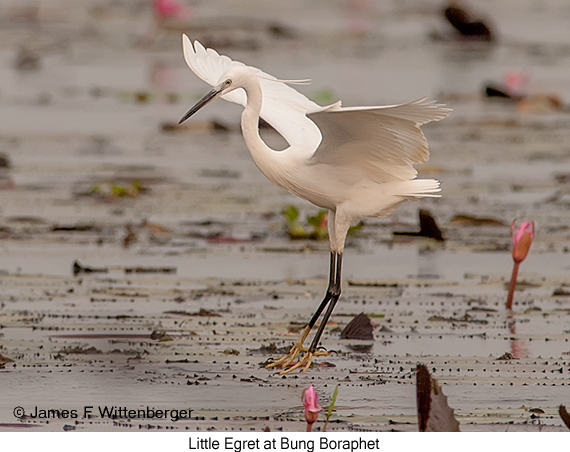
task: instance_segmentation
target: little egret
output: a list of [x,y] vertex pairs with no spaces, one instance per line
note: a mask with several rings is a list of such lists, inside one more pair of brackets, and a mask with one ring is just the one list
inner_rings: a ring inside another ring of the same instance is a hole
[[[320,106],[290,87],[287,83],[301,83],[306,81],[280,80],[260,70],[220,55],[212,49],[206,49],[196,40],[193,45],[187,36],[183,34],[183,49],[186,63],[198,77],[214,87],[182,117],[180,124],[217,97],[245,106],[241,118],[241,128],[247,146],[255,164],[270,181],[296,195],[328,211],[328,228],[331,254],[328,290],[324,298],[288,354],[270,363],[267,367],[282,366],[285,374],[304,365],[303,371],[309,368],[314,357],[329,354],[316,348],[341,293],[341,265],[346,236],[350,226],[367,217],[386,217],[403,201],[411,198],[439,196],[439,181],[431,179],[415,179],[417,172],[412,165],[426,162],[429,157],[428,144],[419,126],[428,122],[441,120],[449,114],[450,109],[425,99],[394,106],[342,108],[340,101],[325,107]],[[260,116],[278,131],[290,146],[282,151],[276,151],[267,146],[258,133]],[[303,344],[325,308],[325,313],[309,348],[304,348]],[[304,356],[289,368],[301,351]]]

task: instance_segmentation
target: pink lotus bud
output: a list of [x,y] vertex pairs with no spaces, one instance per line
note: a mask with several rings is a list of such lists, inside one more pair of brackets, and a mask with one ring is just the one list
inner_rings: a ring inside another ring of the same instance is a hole
[[505,79],[505,83],[509,94],[513,95],[518,96],[524,95],[528,84],[529,78],[529,74],[524,71],[511,71],[506,74]]
[[313,423],[317,420],[319,411],[322,411],[322,408],[318,406],[318,399],[317,394],[313,386],[311,384],[303,393],[303,403],[305,412],[305,416],[308,426],[306,431],[311,431],[311,427]]
[[154,10],[156,15],[164,19],[173,17],[182,18],[185,14],[185,9],[182,4],[175,0],[154,0],[153,5]]
[[526,221],[521,224],[514,234],[513,233],[515,225],[515,220],[511,225],[511,232],[513,240],[513,251],[512,253],[514,261],[518,263],[522,262],[527,256],[534,237],[535,227],[534,222],[530,222]]

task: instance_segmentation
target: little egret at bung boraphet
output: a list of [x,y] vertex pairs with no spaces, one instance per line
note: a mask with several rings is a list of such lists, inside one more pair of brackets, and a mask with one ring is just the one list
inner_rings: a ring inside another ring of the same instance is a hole
[[[328,209],[328,228],[331,252],[329,282],[326,295],[288,354],[270,363],[267,367],[283,366],[283,374],[304,366],[303,370],[309,369],[314,356],[327,355],[326,351],[318,350],[319,341],[341,293],[341,264],[348,227],[367,217],[386,217],[401,203],[408,199],[439,196],[439,181],[432,179],[415,179],[417,172],[413,165],[424,163],[429,159],[428,143],[419,126],[445,118],[451,110],[424,98],[401,105],[343,108],[340,101],[324,108],[287,85],[306,81],[280,80],[258,69],[230,59],[204,47],[196,40],[193,45],[187,36],[183,34],[183,49],[186,62],[195,74],[214,88],[192,107],[180,121],[182,123],[208,103],[218,97],[245,106],[241,119],[242,133],[253,160],[261,172],[273,183],[321,208]],[[259,117],[272,126],[290,145],[284,150],[276,151],[267,146],[259,134]],[[324,316],[308,350],[303,344],[325,308]],[[304,356],[295,363],[295,359],[302,351]]]

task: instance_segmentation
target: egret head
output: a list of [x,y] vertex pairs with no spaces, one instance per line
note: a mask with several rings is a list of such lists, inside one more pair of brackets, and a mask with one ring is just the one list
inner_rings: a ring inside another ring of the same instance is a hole
[[217,85],[211,90],[188,111],[179,122],[179,125],[185,121],[204,106],[216,98],[243,86],[243,78],[247,76],[248,72],[251,75],[247,69],[239,67],[234,67],[225,72],[220,79]]

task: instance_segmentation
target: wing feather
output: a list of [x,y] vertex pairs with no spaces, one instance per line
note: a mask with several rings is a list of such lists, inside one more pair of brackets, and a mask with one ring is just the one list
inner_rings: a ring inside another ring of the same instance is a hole
[[404,104],[380,107],[365,107],[343,108],[336,106],[307,114],[320,128],[323,137],[322,142],[313,155],[311,162],[315,164],[327,164],[356,169],[368,177],[378,182],[412,179],[418,174],[412,164],[425,163],[429,157],[428,143],[420,128],[422,124],[443,119],[451,110],[424,98]]
[[[314,164],[327,164],[345,168],[348,173],[365,176],[378,182],[412,179],[418,174],[412,164],[425,163],[429,157],[428,143],[419,127],[423,124],[444,119],[451,110],[425,98],[404,104],[378,107],[362,107],[342,108],[340,102],[322,108],[285,83],[260,70],[229,58],[203,46],[196,40],[193,45],[187,35],[182,35],[185,60],[194,73],[211,86],[216,86],[226,71],[236,65],[246,67],[258,76],[263,94],[261,117],[279,132],[291,146],[300,146],[304,149],[314,150],[310,162]],[[237,89],[221,97],[245,107],[247,100],[244,89]]]
[[[187,36],[183,34],[183,47],[185,59],[188,65],[197,76],[212,86],[216,86],[226,71],[235,65],[244,66],[257,75],[263,92],[263,102],[260,116],[279,132],[287,141],[291,145],[308,145],[316,149],[321,140],[321,134],[317,126],[306,116],[307,112],[323,108],[273,76],[258,69],[233,60],[226,56],[220,55],[213,49],[206,49],[196,40],[193,45]],[[247,99],[244,89],[237,89],[221,97],[224,99],[245,106]]]

